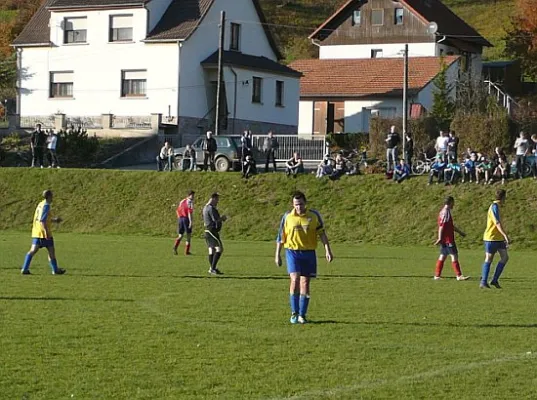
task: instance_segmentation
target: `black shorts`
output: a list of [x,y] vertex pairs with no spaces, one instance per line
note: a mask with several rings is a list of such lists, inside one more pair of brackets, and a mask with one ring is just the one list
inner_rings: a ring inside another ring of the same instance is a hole
[[219,234],[219,232],[207,230],[205,230],[205,239],[208,247],[211,248],[219,247],[222,248],[222,243]]

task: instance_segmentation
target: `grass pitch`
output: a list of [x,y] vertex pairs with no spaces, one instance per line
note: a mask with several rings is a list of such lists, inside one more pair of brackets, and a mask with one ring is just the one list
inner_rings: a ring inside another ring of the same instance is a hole
[[509,399],[532,398],[536,390],[536,318],[534,253],[513,251],[502,281],[504,289],[483,291],[477,287],[483,252],[460,249],[462,269],[474,279],[457,283],[447,262],[443,281],[431,280],[437,251],[434,247],[370,247],[362,245],[334,245],[335,261],[329,265],[321,259],[319,263],[320,277],[313,282],[309,326],[291,326],[288,322],[288,281],[284,270],[273,266],[273,243],[224,241],[226,248],[221,264],[225,277],[207,277],[206,251],[201,240],[193,243],[194,257],[172,256],[172,238],[61,234],[55,235],[59,265],[69,270],[66,276],[51,276],[44,251],[34,257],[31,276],[21,276],[18,271],[30,242],[28,235],[3,231],[0,237],[0,349],[0,399],[374,399],[382,398],[401,399]]

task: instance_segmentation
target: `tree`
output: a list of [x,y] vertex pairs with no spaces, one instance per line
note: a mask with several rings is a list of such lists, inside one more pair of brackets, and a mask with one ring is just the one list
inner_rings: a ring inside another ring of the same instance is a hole
[[537,12],[534,11],[537,9],[537,0],[517,0],[517,8],[518,12],[511,20],[511,27],[507,30],[507,34],[505,38],[506,47],[505,48],[505,54],[509,57],[522,60],[520,61],[526,75],[532,79],[537,79]]
[[438,129],[443,130],[448,130],[454,115],[455,107],[451,95],[453,87],[447,81],[447,72],[448,68],[443,59],[441,61],[441,67],[440,71],[433,81],[435,88],[433,92],[433,103],[431,112],[431,116],[435,119]]

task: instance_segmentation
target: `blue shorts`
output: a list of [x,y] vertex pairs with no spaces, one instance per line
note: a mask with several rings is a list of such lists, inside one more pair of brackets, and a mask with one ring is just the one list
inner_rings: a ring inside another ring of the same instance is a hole
[[453,256],[457,256],[458,255],[458,251],[457,247],[455,243],[450,243],[452,244],[441,244],[440,250],[440,254],[444,256],[453,255]]
[[507,248],[506,245],[505,241],[486,241],[484,242],[485,248],[485,252],[493,255],[500,250],[504,250]]
[[35,245],[39,247],[37,248],[47,248],[54,247],[54,243],[53,238],[48,239],[42,238],[32,238],[32,245]]
[[310,277],[316,277],[317,269],[317,263],[316,254],[314,250],[307,250],[303,251],[286,249],[287,270],[289,274],[293,273],[297,273],[301,276]]
[[178,234],[182,235],[183,234],[186,232],[187,234],[191,234],[192,233],[192,229],[193,228],[189,227],[189,218],[185,217],[180,217],[178,220]]

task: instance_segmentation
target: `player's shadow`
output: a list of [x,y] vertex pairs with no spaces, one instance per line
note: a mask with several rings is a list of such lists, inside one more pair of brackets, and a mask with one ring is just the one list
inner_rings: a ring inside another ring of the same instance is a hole
[[435,322],[389,322],[357,322],[354,324],[361,325],[386,326],[403,326],[426,327],[438,327],[461,328],[487,328],[485,329],[494,328],[537,328],[537,323],[527,324],[522,324],[508,323],[504,324],[500,323],[477,323],[473,324],[463,323],[453,323],[445,322],[447,323]]
[[40,297],[18,296],[0,296],[0,300],[13,301],[83,301],[106,302],[136,302],[132,299],[121,299],[99,298],[83,298],[61,297]]

